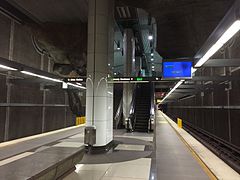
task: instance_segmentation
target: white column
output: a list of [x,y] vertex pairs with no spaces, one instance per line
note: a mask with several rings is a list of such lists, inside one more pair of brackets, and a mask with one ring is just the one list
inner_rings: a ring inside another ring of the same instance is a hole
[[107,83],[107,79],[109,72],[109,68],[108,63],[112,61],[113,57],[113,49],[114,43],[113,39],[114,29],[113,23],[114,7],[113,0],[89,0],[88,30],[88,46],[87,69],[87,78],[86,111],[87,126],[96,126],[96,144],[93,146],[105,146],[113,140],[113,86]]

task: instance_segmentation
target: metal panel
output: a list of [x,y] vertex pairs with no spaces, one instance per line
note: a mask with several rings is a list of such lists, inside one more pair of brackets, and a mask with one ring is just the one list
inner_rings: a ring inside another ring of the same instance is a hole
[[41,133],[41,107],[30,107],[32,108],[24,107],[11,107],[10,110],[10,114],[9,133],[9,140],[23,137]]
[[232,143],[237,146],[240,147],[240,130],[239,132],[240,123],[239,119],[240,115],[240,110],[232,110],[230,111],[231,125],[232,139]]
[[4,130],[5,124],[6,112],[6,108],[4,107],[0,107],[0,141],[1,143],[4,139]]
[[[64,128],[65,115],[64,106],[63,108],[53,107],[47,107],[45,113],[45,130],[46,132],[58,129]],[[41,119],[40,122],[42,122]]]
[[1,38],[0,45],[0,49],[1,49],[0,53],[0,57],[8,58],[9,50],[9,46],[10,30],[11,22],[8,18],[4,17],[1,13],[0,15],[0,40]]

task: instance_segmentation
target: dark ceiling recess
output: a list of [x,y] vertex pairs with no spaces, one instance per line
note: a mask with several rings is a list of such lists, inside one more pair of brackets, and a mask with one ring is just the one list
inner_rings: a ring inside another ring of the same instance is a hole
[[21,24],[28,23],[35,23],[40,24],[40,21],[39,21],[33,17],[28,14],[23,13],[22,11],[17,8],[7,1],[5,0],[1,0],[0,3],[0,12],[9,17],[13,19],[17,22]]
[[87,0],[70,0],[72,1],[66,0],[59,1],[53,0],[38,0],[40,1],[32,0],[8,0],[9,4],[10,3],[21,11],[36,18],[43,23],[48,22],[63,23],[67,24],[78,23],[79,21],[87,23],[88,11],[88,4]]
[[137,10],[137,8],[130,7],[126,6],[117,6],[115,10],[115,18],[118,25],[122,33],[123,33],[124,29],[129,28],[133,30],[135,38],[136,38],[136,56],[142,56],[144,51],[143,43],[139,21]]
[[152,15],[156,19],[157,23],[157,50],[159,54],[165,58],[174,58],[189,57],[193,57],[201,47],[226,13],[231,6],[235,0],[218,0],[220,1],[212,0],[150,0],[146,1],[132,0],[120,0],[116,3],[120,6],[126,6],[142,8]]

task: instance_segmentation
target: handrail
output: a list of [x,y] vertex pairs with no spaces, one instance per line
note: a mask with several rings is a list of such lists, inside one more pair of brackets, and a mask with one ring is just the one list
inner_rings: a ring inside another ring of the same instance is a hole
[[133,92],[132,99],[130,106],[129,119],[129,124],[130,130],[132,130],[132,132],[135,127],[136,118],[135,113],[136,101],[136,97],[137,85],[135,84],[133,88]]
[[118,129],[118,126],[121,119],[121,115],[123,111],[123,96],[118,106],[118,108],[115,115],[114,119],[116,123],[116,129]]
[[151,96],[151,100],[150,104],[151,103],[150,113],[149,113],[150,115],[148,125],[148,131],[152,131],[153,130],[153,126],[155,117],[155,112],[154,97],[154,85],[152,82],[150,86],[151,91],[150,89]]

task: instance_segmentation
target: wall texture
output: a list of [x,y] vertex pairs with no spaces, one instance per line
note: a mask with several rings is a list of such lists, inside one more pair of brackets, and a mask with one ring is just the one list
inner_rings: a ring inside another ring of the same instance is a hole
[[[235,146],[240,147],[240,130],[239,132],[240,124],[240,81],[228,81],[224,82],[197,82],[201,84],[206,83],[214,85],[210,89],[197,93],[190,98],[178,101],[179,102],[170,103],[168,107],[168,115],[175,119],[178,117],[184,119],[182,120],[190,124],[194,127],[202,129],[215,136],[226,141]],[[214,58],[228,59],[233,58],[238,58],[239,60],[240,54],[239,48],[240,40],[239,34],[229,42],[221,51],[216,54]],[[198,75],[205,76],[240,76],[240,67],[223,67],[221,68],[203,68],[197,71]],[[224,109],[217,106],[225,106]]]
[[[17,78],[11,75],[11,73],[0,71],[0,142],[14,139],[27,136],[71,126],[75,125],[75,115],[73,115],[68,105],[68,97],[65,91],[60,89],[52,89],[48,90],[41,88],[39,83],[21,83],[9,82],[9,80]],[[53,61],[46,56],[38,53],[34,48],[32,44],[31,34],[26,26],[17,23],[5,16],[0,14],[0,57],[6,58],[29,66],[47,71],[52,72]],[[20,104],[13,107],[10,107],[3,103],[16,103]],[[27,102],[28,107],[22,105]],[[46,103],[49,106],[45,106]]]

